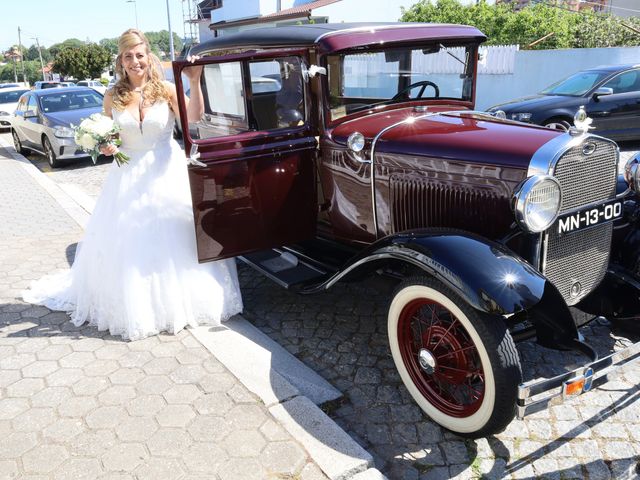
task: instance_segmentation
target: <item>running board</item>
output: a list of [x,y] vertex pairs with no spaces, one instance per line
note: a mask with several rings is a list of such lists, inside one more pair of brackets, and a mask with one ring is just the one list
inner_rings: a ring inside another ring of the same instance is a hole
[[314,280],[319,280],[327,275],[327,272],[305,262],[291,252],[275,249],[270,249],[239,256],[238,258],[245,263],[285,288],[289,289],[297,285],[306,284]]

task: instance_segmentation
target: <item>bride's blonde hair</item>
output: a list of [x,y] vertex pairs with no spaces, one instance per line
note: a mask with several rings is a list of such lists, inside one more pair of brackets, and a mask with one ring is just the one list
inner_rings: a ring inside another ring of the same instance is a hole
[[142,92],[146,101],[152,104],[161,98],[168,102],[170,101],[169,94],[163,82],[164,76],[160,61],[156,55],[151,52],[149,43],[145,35],[140,31],[136,29],[128,29],[119,37],[118,44],[118,52],[115,69],[119,79],[114,86],[112,91],[113,99],[113,105],[116,110],[123,111],[132,100],[133,96],[127,74],[123,66],[122,59],[123,53],[134,48],[140,44],[144,44],[149,61],[147,72],[147,82],[143,88]]

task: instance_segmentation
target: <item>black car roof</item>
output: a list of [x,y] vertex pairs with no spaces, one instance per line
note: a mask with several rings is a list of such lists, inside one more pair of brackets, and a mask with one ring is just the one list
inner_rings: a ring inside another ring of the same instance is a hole
[[428,29],[442,27],[466,28],[475,32],[485,38],[483,34],[472,27],[457,25],[418,23],[406,22],[353,22],[349,23],[335,23],[292,25],[273,27],[262,27],[224,35],[193,46],[189,52],[190,55],[200,55],[204,53],[222,49],[241,48],[268,48],[278,46],[285,47],[315,45],[322,36],[338,32],[345,32],[349,30],[378,27],[395,27],[399,28],[410,27],[423,27]]
[[596,71],[612,73],[631,69],[640,67],[640,64],[622,64],[620,65],[604,65],[583,70],[584,71]]

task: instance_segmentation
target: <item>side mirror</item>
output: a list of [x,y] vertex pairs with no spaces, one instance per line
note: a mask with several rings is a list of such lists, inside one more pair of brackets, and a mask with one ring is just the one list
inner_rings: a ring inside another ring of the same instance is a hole
[[24,112],[23,117],[24,118],[34,118],[38,116],[37,112],[36,112],[32,110],[28,110]]
[[592,96],[593,96],[594,100],[598,100],[600,96],[605,96],[614,94],[613,93],[613,89],[609,87],[600,87],[594,92]]

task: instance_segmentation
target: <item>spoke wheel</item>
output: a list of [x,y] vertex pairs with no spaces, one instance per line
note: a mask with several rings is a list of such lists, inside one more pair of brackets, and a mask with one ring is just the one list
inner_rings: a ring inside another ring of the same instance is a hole
[[52,168],[57,168],[59,165],[56,155],[48,138],[44,136],[43,141],[43,145],[46,156],[49,164]]
[[24,148],[23,147],[18,134],[15,130],[12,130],[12,135],[15,151],[20,154],[25,154],[26,152]]
[[569,130],[571,126],[570,122],[567,121],[563,119],[557,118],[547,120],[544,124],[545,127],[566,132],[567,131]]
[[412,396],[427,415],[444,427],[462,435],[481,436],[502,431],[514,417],[517,387],[521,380],[520,365],[514,343],[501,318],[488,316],[471,308],[456,294],[435,279],[419,278],[410,280],[399,287],[390,305],[388,329],[391,351],[402,380]]

